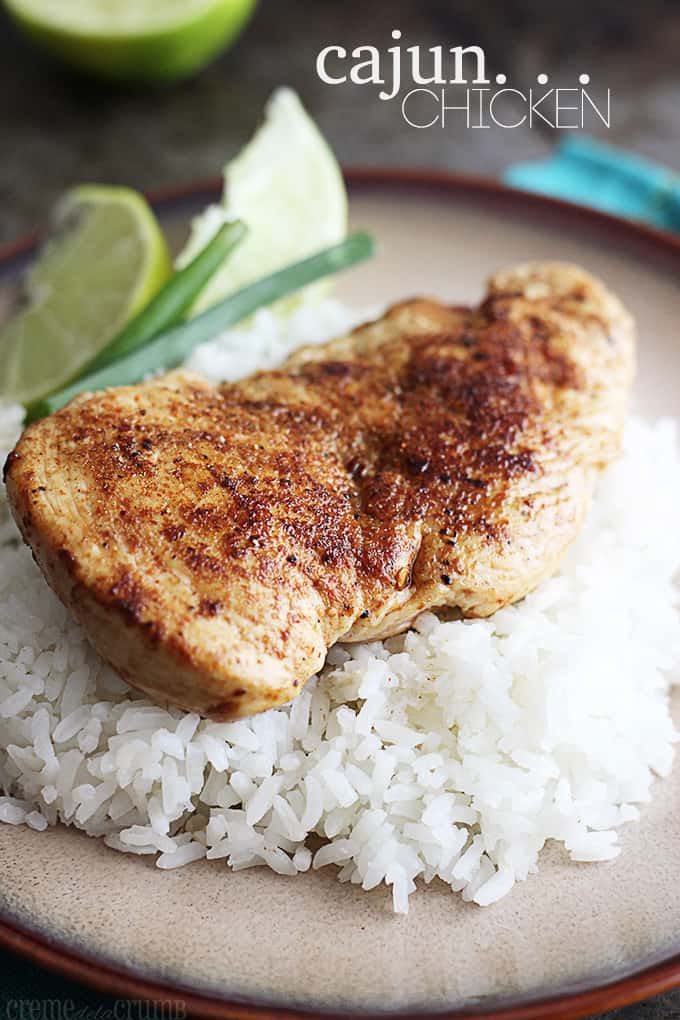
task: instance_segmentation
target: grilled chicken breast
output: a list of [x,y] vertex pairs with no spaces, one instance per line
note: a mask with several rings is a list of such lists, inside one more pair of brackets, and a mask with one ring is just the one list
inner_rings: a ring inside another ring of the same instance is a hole
[[140,385],[87,395],[27,430],[6,464],[6,480],[15,518],[51,586],[81,621],[95,647],[126,680],[155,699],[222,720],[241,717],[287,702],[322,665],[330,644],[383,637],[401,631],[426,607],[456,607],[463,615],[481,617],[521,597],[554,571],[582,524],[598,472],[617,454],[635,359],[632,318],[602,284],[577,267],[552,263],[527,265],[497,273],[478,309],[449,308],[428,299],[406,301],[344,338],[296,353],[281,369],[217,388],[179,371]]

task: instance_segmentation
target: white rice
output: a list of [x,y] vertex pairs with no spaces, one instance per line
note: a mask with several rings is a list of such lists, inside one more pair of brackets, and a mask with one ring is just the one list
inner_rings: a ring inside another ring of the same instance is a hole
[[[624,456],[604,476],[586,526],[558,575],[520,603],[484,621],[443,622],[425,613],[407,635],[386,642],[333,648],[326,668],[290,706],[232,724],[216,724],[183,712],[163,710],[131,691],[92,651],[81,630],[47,587],[26,549],[12,544],[0,548],[0,789],[0,821],[42,829],[59,821],[76,826],[122,852],[155,855],[158,868],[175,868],[203,858],[226,860],[234,870],[263,864],[286,876],[335,863],[342,881],[392,887],[394,910],[405,913],[416,878],[439,878],[476,904],[491,904],[536,869],[545,840],[559,840],[576,861],[601,861],[617,856],[620,826],[639,817],[638,805],[649,799],[655,776],[669,775],[675,738],[668,702],[671,671],[680,663],[678,600],[680,463],[674,423],[632,421],[627,430]],[[296,343],[317,341],[345,329],[349,314],[334,301],[302,308],[287,323],[261,311],[249,327],[233,331],[193,353],[189,366],[213,378],[233,378],[281,359]],[[19,431],[20,411],[0,408],[0,448],[9,449]]]

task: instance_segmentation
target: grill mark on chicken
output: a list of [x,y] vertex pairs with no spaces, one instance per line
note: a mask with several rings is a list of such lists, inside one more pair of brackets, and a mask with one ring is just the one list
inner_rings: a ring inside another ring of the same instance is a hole
[[478,309],[450,308],[422,299],[402,303],[346,337],[295,353],[281,369],[216,389],[184,373],[174,373],[145,384],[78,398],[69,407],[28,429],[5,466],[10,499],[18,524],[52,586],[83,623],[93,643],[129,682],[156,698],[218,718],[240,717],[288,701],[320,666],[333,641],[371,639],[404,629],[423,608],[450,606],[468,616],[485,616],[526,593],[555,569],[583,521],[597,473],[617,452],[633,370],[633,326],[621,304],[598,282],[577,267],[536,263],[497,274]]

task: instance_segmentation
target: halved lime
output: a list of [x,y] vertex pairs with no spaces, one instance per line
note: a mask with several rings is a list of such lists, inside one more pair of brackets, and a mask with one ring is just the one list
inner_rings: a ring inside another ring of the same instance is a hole
[[109,78],[124,81],[170,81],[189,75],[204,66],[239,34],[254,9],[256,0],[52,0],[3,0],[11,14],[30,37],[70,66]]
[[53,232],[40,257],[26,276],[24,304],[0,334],[0,399],[26,404],[39,399],[72,380],[150,299],[170,275],[171,264],[166,244],[154,215],[145,200],[131,189],[85,184],[66,193],[55,207]]
[[211,206],[193,222],[190,239],[177,261],[182,267],[200,251],[224,222],[239,217],[249,226],[248,236],[229,260],[211,279],[191,311],[195,314],[256,279],[343,239],[347,229],[347,196],[341,171],[332,151],[295,92],[283,87],[274,93],[266,107],[265,120],[248,145],[225,167],[222,204]]

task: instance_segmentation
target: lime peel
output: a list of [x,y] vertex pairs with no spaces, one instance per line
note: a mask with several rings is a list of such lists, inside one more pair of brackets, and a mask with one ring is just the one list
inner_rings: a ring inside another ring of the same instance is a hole
[[341,170],[327,142],[293,90],[282,87],[274,92],[265,109],[265,120],[251,140],[225,168],[222,204],[209,206],[193,223],[189,241],[177,260],[179,266],[186,265],[224,223],[239,217],[248,224],[249,236],[225,266],[209,282],[192,309],[192,314],[202,311],[247,284],[286,265],[342,240],[347,230],[347,196]]
[[18,24],[32,40],[68,65],[100,76],[121,81],[172,81],[194,73],[211,60],[240,33],[255,8],[256,0],[118,0],[113,4],[108,0],[60,0],[48,4],[43,0],[4,0],[5,5]]
[[122,328],[157,292],[173,270],[166,244],[154,215],[144,199],[131,189],[84,184],[69,191],[56,205],[53,233],[25,280],[25,304],[0,333],[0,362],[4,368],[0,380],[0,400],[31,403],[76,378]]

